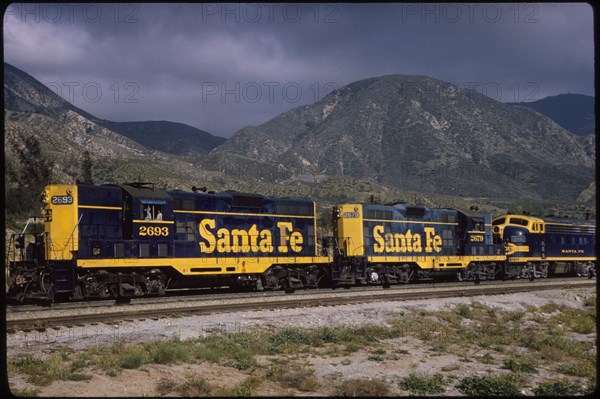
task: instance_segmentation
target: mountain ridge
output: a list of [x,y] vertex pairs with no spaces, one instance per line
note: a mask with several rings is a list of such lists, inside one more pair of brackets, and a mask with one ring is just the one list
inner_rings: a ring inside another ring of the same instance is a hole
[[99,118],[77,107],[65,100],[26,72],[4,62],[4,91],[5,109],[12,111],[37,113],[55,118],[68,111],[78,114],[97,125],[129,138],[138,143],[148,148],[178,155],[198,153],[199,154],[206,154],[227,140],[183,123],[166,121],[148,121],[116,122]]
[[[258,126],[241,128],[227,142],[210,152],[211,161],[224,163],[223,158],[243,157],[286,167],[291,174],[342,175],[368,179],[398,187],[456,194],[519,195],[536,198],[565,194],[573,199],[594,180],[594,160],[575,136],[550,119],[529,108],[504,104],[465,88],[424,76],[402,75],[387,75],[354,82],[329,94],[316,103],[292,109]],[[497,182],[485,175],[506,178],[507,182]]]
[[[595,135],[575,136],[533,109],[500,103],[468,89],[425,76],[389,75],[357,81],[332,92],[316,103],[294,108],[260,125],[243,127],[230,139],[213,147],[208,155],[202,151],[188,151],[188,141],[171,139],[161,133],[170,128],[188,126],[174,122],[159,121],[154,136],[160,140],[152,146],[144,145],[116,131],[130,128],[130,135],[151,130],[144,122],[119,122],[103,121],[71,105],[26,73],[9,73],[5,70],[5,122],[8,139],[17,140],[25,134],[32,134],[44,142],[55,162],[61,181],[73,180],[84,151],[89,148],[97,163],[97,174],[103,182],[126,181],[143,176],[167,187],[186,187],[200,179],[221,188],[244,187],[260,187],[267,192],[288,192],[277,189],[279,185],[317,187],[322,182],[337,178],[368,182],[373,187],[384,187],[433,195],[497,198],[540,201],[550,199],[588,202],[594,198]],[[343,196],[326,194],[331,199]]]
[[560,94],[555,96],[549,96],[539,100],[531,102],[509,103],[509,104],[518,106],[529,107],[551,118],[568,131],[580,136],[591,135],[595,135],[595,97],[579,94]]

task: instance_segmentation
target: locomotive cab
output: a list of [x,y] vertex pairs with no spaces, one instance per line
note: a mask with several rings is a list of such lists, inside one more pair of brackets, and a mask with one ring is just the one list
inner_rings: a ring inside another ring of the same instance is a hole
[[546,255],[544,242],[542,238],[544,231],[544,225],[543,220],[535,217],[509,214],[494,219],[493,223],[493,231],[496,241],[502,242],[505,248],[505,252],[507,256],[507,265],[505,269],[506,278],[532,278],[546,277],[548,266],[545,260]]

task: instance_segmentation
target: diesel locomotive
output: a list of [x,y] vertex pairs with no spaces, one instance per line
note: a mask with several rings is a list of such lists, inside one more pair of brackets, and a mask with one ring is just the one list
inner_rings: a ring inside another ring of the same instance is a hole
[[505,245],[506,263],[505,272],[508,277],[544,277],[561,274],[583,276],[591,276],[595,275],[596,254],[595,225],[591,220],[574,220],[509,214],[495,218],[492,223],[494,234],[500,237]]
[[340,204],[333,208],[331,237],[318,237],[315,201],[272,197],[228,191],[222,193],[157,189],[147,182],[117,185],[61,184],[47,186],[42,194],[44,231],[12,235],[7,249],[9,281],[8,297],[20,301],[29,298],[76,300],[91,297],[125,298],[146,295],[163,295],[168,289],[204,287],[234,287],[256,290],[285,290],[289,292],[302,288],[396,284],[435,279],[479,280],[505,278],[537,278],[562,273],[595,275],[595,226],[592,222],[562,221],[507,214],[492,221],[489,213],[406,205]]

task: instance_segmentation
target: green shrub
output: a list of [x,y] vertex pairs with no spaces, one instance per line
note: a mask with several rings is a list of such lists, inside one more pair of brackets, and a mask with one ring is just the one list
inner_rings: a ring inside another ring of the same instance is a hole
[[212,392],[212,388],[208,382],[204,378],[195,376],[189,376],[187,380],[176,388],[177,393],[183,396],[196,397],[203,396],[207,396]]
[[187,362],[191,357],[188,344],[177,339],[172,339],[167,341],[157,341],[146,345],[152,363],[164,364],[168,364],[180,362]]
[[8,360],[8,366],[9,370],[14,372],[28,375],[27,381],[35,385],[42,386],[46,386],[57,380],[67,380],[78,381],[91,379],[90,376],[74,372],[67,362],[63,360],[65,358],[64,354],[58,353],[43,359],[35,358],[29,355],[20,355]]
[[191,397],[208,396],[212,391],[211,385],[203,378],[192,374],[187,376],[185,381],[182,383],[178,383],[175,381],[164,377],[159,379],[156,385],[156,392],[162,396],[176,393],[180,396]]
[[455,312],[459,315],[464,318],[468,318],[470,319],[472,315],[471,307],[467,304],[457,304],[455,308]]
[[553,381],[540,383],[537,387],[533,389],[534,395],[543,396],[569,396],[576,395],[579,391],[579,384],[563,379],[564,380]]
[[253,367],[257,364],[252,353],[248,350],[241,349],[232,355],[232,359],[224,363],[227,366],[233,367],[239,370],[244,370],[249,369]]
[[522,395],[519,389],[512,380],[503,376],[472,376],[463,378],[457,386],[458,390],[468,396],[520,396]]
[[359,379],[350,379],[342,382],[336,387],[335,396],[352,397],[373,397],[388,396],[390,389],[388,384],[381,380]]
[[306,368],[297,364],[274,364],[267,370],[267,377],[271,380],[278,382],[284,387],[288,388],[292,388],[307,392],[310,391],[314,391],[320,387],[320,385],[317,379],[314,375],[314,370]]
[[148,361],[148,357],[145,351],[138,347],[133,346],[128,348],[121,354],[120,363],[121,367],[125,369],[136,369],[140,367]]
[[412,394],[416,395],[435,394],[444,392],[444,378],[441,374],[437,373],[432,376],[428,376],[416,373],[412,373],[400,380],[399,385],[402,389],[409,391]]
[[379,348],[377,349],[376,349],[369,355],[368,360],[379,362],[383,361],[384,360],[384,356],[386,353],[387,352],[383,349]]
[[509,359],[505,360],[503,367],[504,368],[516,373],[527,373],[534,374],[538,372],[537,368],[528,360],[521,357],[512,357]]
[[565,375],[581,377],[596,377],[596,364],[595,360],[587,360],[583,360],[572,363],[565,364],[558,366],[557,370]]
[[230,389],[227,389],[220,392],[216,392],[215,394],[221,396],[230,397],[234,396],[241,397],[256,396],[256,389],[263,383],[260,379],[254,376],[250,376],[243,381],[239,384]]
[[594,307],[596,306],[597,298],[595,294],[585,298],[584,301],[583,305],[587,307]]

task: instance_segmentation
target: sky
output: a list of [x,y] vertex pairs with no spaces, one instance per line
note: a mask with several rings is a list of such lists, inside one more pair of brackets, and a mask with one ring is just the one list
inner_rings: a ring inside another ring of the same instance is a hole
[[175,4],[148,3],[61,3],[25,4],[15,3],[6,8],[3,21],[4,61],[28,73],[68,101],[99,118],[118,121],[166,120],[184,123],[222,137],[229,137],[244,126],[256,126],[290,109],[318,101],[333,90],[362,79],[391,74],[424,75],[470,88],[501,102],[535,101],[548,96],[569,93],[594,95],[594,54],[593,9],[586,3],[385,3],[381,4],[307,3],[195,3]]

